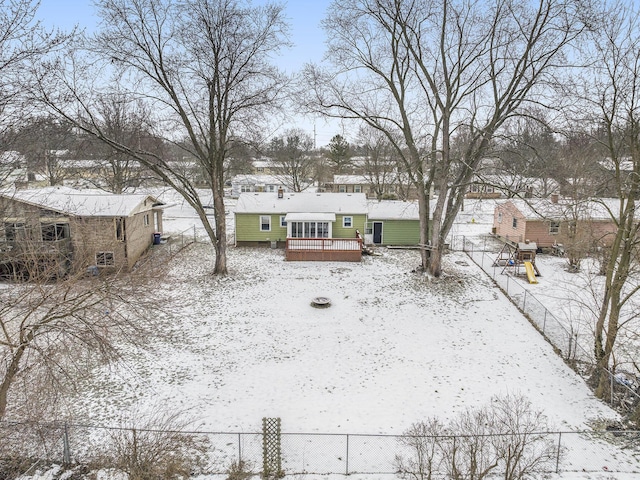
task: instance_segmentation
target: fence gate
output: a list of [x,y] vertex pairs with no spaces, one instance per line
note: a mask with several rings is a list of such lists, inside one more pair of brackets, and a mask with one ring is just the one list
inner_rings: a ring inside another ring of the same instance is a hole
[[282,470],[281,439],[281,418],[263,418],[262,423],[263,449],[263,478],[268,479],[281,478],[285,475]]

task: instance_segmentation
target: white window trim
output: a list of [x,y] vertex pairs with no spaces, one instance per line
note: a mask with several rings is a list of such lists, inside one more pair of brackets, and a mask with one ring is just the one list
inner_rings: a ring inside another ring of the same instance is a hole
[[304,238],[302,237],[292,237],[292,224],[295,223],[327,223],[328,225],[328,237],[311,237],[314,238],[333,238],[332,235],[332,230],[333,222],[329,221],[328,222],[324,221],[315,221],[310,221],[288,222],[287,229],[287,237],[290,238]]
[[[270,232],[271,230],[271,216],[269,215],[260,215],[259,218],[259,228],[261,232]],[[268,218],[268,229],[263,229],[263,218]]]
[[285,221],[286,215],[281,215],[280,218],[280,227],[285,228],[287,227],[287,222]]
[[[352,228],[353,226],[353,216],[344,216],[343,219],[343,228]],[[345,224],[347,223],[346,220],[349,219],[349,225]]]
[[549,225],[549,234],[552,235],[558,235],[560,231],[560,222],[555,221],[551,221]]

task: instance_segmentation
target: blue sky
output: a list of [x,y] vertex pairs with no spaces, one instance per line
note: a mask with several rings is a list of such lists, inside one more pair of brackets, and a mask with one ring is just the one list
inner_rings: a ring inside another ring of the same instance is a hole
[[[292,48],[284,52],[278,62],[282,68],[291,73],[299,69],[307,62],[321,62],[325,50],[324,33],[319,24],[324,17],[331,0],[290,0],[285,3],[286,12],[291,28],[291,40],[294,44]],[[97,27],[98,19],[95,13],[95,8],[91,0],[41,0],[38,16],[47,27],[56,27],[67,31],[72,29],[76,25],[89,31],[93,30]],[[326,121],[320,118],[298,118],[294,125],[284,125],[282,130],[293,126],[305,129],[309,134],[313,134],[314,122],[316,129],[316,140],[318,146],[326,145],[332,136],[338,133],[345,133],[335,121]],[[266,3],[266,0],[254,0],[254,4]]]

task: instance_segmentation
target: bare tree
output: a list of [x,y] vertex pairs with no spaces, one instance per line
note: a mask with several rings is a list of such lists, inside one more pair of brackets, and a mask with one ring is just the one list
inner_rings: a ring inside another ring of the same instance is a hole
[[[603,203],[602,208],[608,212],[616,227],[615,235],[607,252],[604,283],[596,321],[594,349],[597,366],[594,378],[596,384],[596,394],[602,398],[608,390],[610,380],[607,370],[611,365],[615,353],[618,334],[624,323],[625,306],[629,306],[640,289],[640,284],[633,280],[638,265],[636,260],[639,245],[640,231],[636,204],[640,195],[640,28],[637,6],[627,3],[617,3],[603,7],[602,23],[594,25],[588,50],[585,55],[591,60],[580,85],[581,112],[589,112],[581,118],[584,124],[598,126],[599,135],[595,136],[609,166],[609,185],[615,188],[616,205]],[[635,318],[635,312],[630,312],[631,318]]]
[[150,480],[160,478],[186,478],[200,472],[206,463],[208,444],[206,437],[186,431],[192,423],[179,412],[168,413],[155,406],[150,415],[137,413],[135,417],[127,421],[128,428],[111,431],[111,445],[106,448],[108,456],[112,458],[116,468],[127,475],[130,480]]
[[[133,150],[144,150],[166,158],[163,151],[163,142],[152,134],[152,128],[150,124],[151,115],[148,106],[141,101],[133,99],[125,92],[116,91],[102,95],[97,104],[99,116],[104,122],[101,128],[106,137]],[[101,182],[97,186],[117,194],[139,187],[143,180],[145,167],[134,157],[117,148],[100,141],[95,142],[95,137],[89,137],[93,139],[99,156],[96,160],[95,172]]]
[[315,171],[315,162],[311,155],[313,148],[313,140],[310,135],[299,129],[290,129],[281,137],[276,137],[271,140],[269,147],[269,154],[273,161],[276,172],[274,175],[285,185],[294,192],[300,192],[307,189],[312,183],[312,178]]
[[38,4],[28,0],[0,0],[0,136],[7,140],[6,134],[22,124],[22,120],[29,117],[33,111],[33,104],[25,94],[28,92],[29,80],[25,74],[28,63],[40,58],[65,42],[66,36],[56,32],[46,32],[35,18]]
[[65,168],[61,157],[67,157],[69,152],[75,145],[72,125],[68,122],[49,115],[45,115],[24,120],[22,125],[15,134],[15,148],[25,156],[27,168],[31,172],[37,173],[43,176],[50,186],[61,185],[67,176],[67,172]]
[[358,139],[364,151],[364,157],[363,174],[371,186],[377,199],[381,200],[398,178],[398,160],[396,152],[392,145],[382,133],[377,130],[366,126],[360,127]]
[[429,480],[444,476],[453,479],[479,479],[498,476],[507,480],[518,480],[535,477],[549,471],[558,458],[560,453],[552,438],[543,433],[549,429],[546,417],[539,411],[534,410],[527,399],[519,395],[493,396],[490,406],[464,411],[446,424],[434,418],[414,424],[405,434],[402,441],[410,455],[396,455],[396,464],[402,479]]
[[29,63],[39,59],[64,43],[67,37],[59,33],[45,31],[35,19],[38,4],[28,0],[0,0],[0,156],[0,184],[11,178],[26,165],[18,165],[11,154],[3,154],[3,152],[16,150],[16,138],[25,120],[32,116],[34,107],[27,94],[30,86],[29,79],[25,74]]
[[[287,80],[270,62],[271,56],[286,44],[286,24],[283,17],[283,7],[275,4],[254,7],[236,0],[101,0],[97,3],[104,27],[92,44],[92,52],[105,62],[104,68],[116,68],[116,82],[120,90],[128,88],[133,98],[142,99],[154,113],[158,134],[163,133],[169,141],[183,134],[189,141],[179,143],[187,156],[194,158],[204,172],[213,197],[215,226],[211,224],[193,182],[157,153],[121,143],[105,130],[95,93],[102,85],[92,85],[77,63],[79,56],[67,56],[51,69],[44,69],[40,75],[41,97],[55,111],[76,123],[79,128],[147,167],[183,196],[196,211],[215,248],[216,259],[214,273],[225,275],[227,271],[225,212],[223,194],[225,164],[234,140],[243,132],[250,131],[266,120],[265,114],[277,108]],[[77,112],[81,112],[82,121],[78,120]]]
[[[155,308],[147,290],[144,276],[132,274],[86,277],[80,272],[52,282],[48,279],[58,273],[43,271],[42,262],[33,262],[24,262],[31,270],[28,282],[13,284],[0,288],[0,420],[9,414],[16,418],[55,413],[58,397],[73,388],[77,381],[85,376],[97,361],[109,361],[119,358],[121,346],[141,342],[150,333],[145,316]],[[43,410],[37,411],[38,404]]]
[[[360,120],[384,133],[397,151],[417,191],[420,214],[420,243],[428,247],[422,250],[422,266],[436,276],[441,274],[441,259],[444,243],[462,203],[466,187],[495,134],[509,118],[517,114],[531,101],[541,103],[544,99],[544,87],[562,56],[563,48],[581,31],[576,17],[587,8],[582,2],[543,0],[533,3],[510,0],[495,0],[491,2],[413,0],[400,2],[393,0],[343,0],[332,4],[324,25],[329,37],[329,59],[333,64],[331,71],[309,65],[304,72],[309,92],[305,100],[311,110],[333,116]],[[470,134],[468,145],[459,157],[451,151],[451,137],[463,126]],[[429,192],[432,185],[439,194],[429,223]]]

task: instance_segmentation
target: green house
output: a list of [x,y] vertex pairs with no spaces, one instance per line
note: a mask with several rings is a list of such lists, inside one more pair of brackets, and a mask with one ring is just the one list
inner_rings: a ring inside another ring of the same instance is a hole
[[363,193],[281,193],[244,193],[239,196],[235,211],[235,245],[240,246],[270,245],[274,247],[284,247],[287,260],[311,260],[360,261],[363,244],[409,246],[419,244],[419,224],[418,207],[415,202],[389,201],[368,201]]
[[367,218],[367,202],[365,194],[329,193],[288,193],[280,192],[278,193],[244,193],[239,196],[235,211],[235,243],[240,246],[265,245],[284,246],[287,239],[303,238],[308,239],[357,239],[357,231],[363,233]]
[[420,237],[420,228],[418,206],[416,202],[393,201],[371,201],[368,206],[367,222],[365,228],[365,243],[375,245],[390,245],[399,246],[418,245]]

